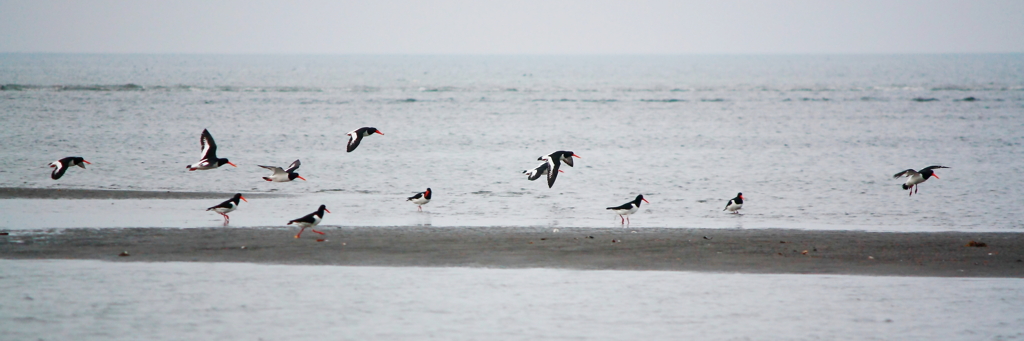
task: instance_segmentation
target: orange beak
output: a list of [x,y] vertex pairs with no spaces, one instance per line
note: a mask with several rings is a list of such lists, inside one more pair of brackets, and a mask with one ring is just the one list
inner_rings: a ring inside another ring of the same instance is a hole
[[231,162],[227,162],[228,164],[234,167],[238,167],[236,165]]
[[88,161],[84,160],[82,161],[86,163],[86,164],[90,164],[90,165],[92,164]]
[[301,176],[297,176],[297,178],[301,179],[305,181],[307,180]]
[[325,211],[328,213],[332,213],[327,209],[325,207]]
[[248,202],[244,196],[240,196],[240,199],[246,202]]
[[649,201],[644,198],[642,198],[643,201],[649,203]]
[[582,158],[574,153],[572,156],[578,158]]
[[381,132],[382,131],[376,130],[375,133],[383,135],[385,134]]
[[746,200],[746,198],[744,198],[741,194],[740,199],[742,200]]
[[936,175],[938,174],[934,174],[933,172],[932,177],[933,177],[937,179],[941,179]]

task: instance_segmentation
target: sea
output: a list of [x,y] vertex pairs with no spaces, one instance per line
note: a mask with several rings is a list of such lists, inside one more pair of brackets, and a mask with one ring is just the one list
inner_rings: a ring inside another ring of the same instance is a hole
[[[245,193],[251,198],[230,214],[232,227],[282,226],[324,204],[331,211],[320,226],[459,226],[623,227],[619,216],[607,210],[643,194],[646,200],[627,227],[840,230],[891,232],[963,231],[1024,232],[1024,54],[934,55],[453,56],[353,55],[340,56],[0,54],[0,187]],[[522,269],[315,266],[220,263],[130,263],[74,260],[0,260],[0,340],[184,340],[207,339],[288,340],[349,340],[781,340],[1007,340],[1024,338],[1024,281],[1018,278],[951,278]],[[12,199],[0,199],[0,230],[20,235],[41,229],[137,227],[220,227],[223,218],[205,210],[222,199]],[[538,166],[538,157],[560,149],[580,155],[549,189],[544,180],[528,181],[522,171]],[[203,128],[214,135],[218,154],[239,166],[191,172],[184,167],[199,160]],[[933,165],[945,165],[911,197],[894,173]],[[262,165],[285,166],[299,158],[304,181],[271,184]],[[52,181],[47,163],[68,156],[81,156],[92,163]],[[385,134],[365,137],[356,151],[346,152],[347,132],[373,126]],[[431,187],[434,199],[420,211],[405,198]],[[740,215],[723,212],[726,202],[742,191],[745,201]]]
[[[620,227],[622,218],[607,210],[642,194],[648,200],[630,220],[631,227],[848,229],[876,231],[1024,231],[1024,139],[1024,54],[926,55],[463,56],[343,55],[339,56],[0,54],[0,145],[0,187],[273,193],[288,197],[242,204],[232,217],[235,226],[279,226],[324,204],[332,213],[322,224],[341,226],[533,226]],[[222,201],[64,201],[0,200],[1,228],[98,227],[213,227],[221,222],[219,215],[203,210]],[[549,189],[544,180],[528,181],[522,171],[538,166],[538,157],[559,149],[580,155]],[[184,166],[199,161],[202,129],[211,131],[221,156],[239,166],[191,172]],[[894,174],[933,165],[945,165],[911,197]],[[305,181],[272,184],[260,178],[271,173],[257,165],[286,166],[298,158]],[[66,156],[82,156],[93,164],[51,181],[47,164]],[[346,152],[347,132],[373,126],[385,134],[366,137],[354,152]],[[421,214],[406,198],[431,187],[433,198]],[[741,191],[746,199],[740,216],[722,212],[727,202]]]

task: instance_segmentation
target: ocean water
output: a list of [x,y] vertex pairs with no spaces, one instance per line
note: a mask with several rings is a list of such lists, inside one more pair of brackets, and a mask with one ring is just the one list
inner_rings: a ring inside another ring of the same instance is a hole
[[[1024,176],[1024,55],[772,56],[243,56],[0,54],[0,145],[0,186],[10,187],[249,192],[276,192],[294,195],[264,203],[258,214],[245,203],[232,216],[234,225],[279,225],[325,204],[334,212],[323,224],[470,226],[513,225],[619,227],[619,218],[605,209],[643,194],[649,200],[632,219],[632,227],[679,227],[1024,231]],[[84,200],[42,201],[0,200],[6,228],[71,226],[76,213],[122,203]],[[173,226],[183,219],[215,227],[220,217],[203,209],[218,202],[166,203],[180,214],[161,213],[161,200],[143,201],[129,226]],[[529,182],[521,172],[538,165],[537,156],[556,150],[571,150],[583,157],[550,188],[541,180]],[[184,167],[200,158],[199,134],[208,127],[224,156],[240,166],[188,173]],[[946,165],[911,198],[892,175],[907,168],[919,169],[933,164]],[[270,173],[256,165],[285,165],[300,158],[306,182],[268,183],[259,178]],[[86,169],[72,169],[59,181],[50,180],[47,163],[74,154],[94,163]],[[374,126],[386,134],[367,137],[355,152],[345,153],[346,133],[362,126]],[[405,198],[430,186],[435,197],[421,215]],[[722,213],[725,203],[740,191],[747,199],[741,217]],[[58,223],[39,223],[31,217],[56,214]],[[99,219],[82,225],[117,226],[123,223]]]
[[354,340],[484,340],[682,340],[1009,340],[1023,338],[1024,312],[1024,282],[1020,279],[979,279],[808,275],[754,275],[645,271],[585,271],[538,269],[397,268],[209,263],[127,263],[61,260],[23,261],[0,260],[0,333],[10,340],[174,340],[207,339],[285,340],[333,339]]

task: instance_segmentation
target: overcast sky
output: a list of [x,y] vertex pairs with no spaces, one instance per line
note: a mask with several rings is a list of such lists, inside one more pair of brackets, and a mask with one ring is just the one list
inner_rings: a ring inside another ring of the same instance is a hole
[[745,0],[707,1],[569,1],[547,0],[340,1],[94,0],[84,1],[0,0],[0,52],[304,54],[787,54],[850,53],[967,53],[1024,52],[1024,1],[871,0],[853,1],[767,1]]

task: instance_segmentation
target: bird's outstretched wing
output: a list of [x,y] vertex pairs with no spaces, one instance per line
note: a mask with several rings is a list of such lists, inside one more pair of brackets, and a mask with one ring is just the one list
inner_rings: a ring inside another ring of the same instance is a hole
[[557,177],[558,171],[560,166],[560,162],[557,157],[551,157],[546,160],[550,169],[548,172],[547,177],[549,188],[552,187]]
[[205,160],[212,160],[216,159],[216,151],[217,147],[212,136],[206,128],[201,135],[201,140],[202,154],[201,158]]
[[912,169],[908,169],[903,171],[902,171],[894,175],[894,178],[899,178],[905,175],[905,176],[909,177],[920,173]]
[[285,173],[285,172],[282,168],[274,166],[270,166],[258,165],[259,167],[267,169],[273,171],[274,174]]
[[348,134],[350,138],[347,145],[347,152],[351,152],[355,150],[358,146],[360,143],[363,135],[355,131],[354,131],[350,133]]
[[299,168],[301,164],[299,160],[295,160],[292,164],[291,163],[285,171],[285,172],[290,173],[292,173],[293,172]]

